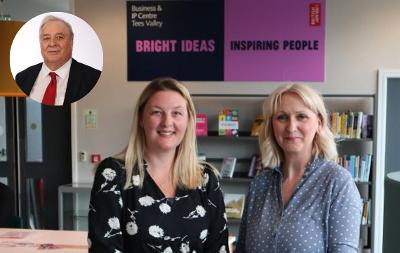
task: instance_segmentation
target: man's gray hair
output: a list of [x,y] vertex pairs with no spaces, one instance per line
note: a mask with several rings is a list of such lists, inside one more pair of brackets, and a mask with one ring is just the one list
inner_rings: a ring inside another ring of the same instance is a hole
[[48,15],[42,20],[39,31],[39,37],[42,33],[43,26],[49,22],[54,21],[59,21],[64,23],[69,31],[70,35],[71,42],[72,40],[73,42],[74,34],[72,28],[72,27],[69,23],[62,19],[58,17],[52,15]]

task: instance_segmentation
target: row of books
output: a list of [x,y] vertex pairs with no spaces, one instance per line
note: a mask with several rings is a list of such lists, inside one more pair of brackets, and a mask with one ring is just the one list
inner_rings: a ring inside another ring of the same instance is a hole
[[[336,138],[353,138],[357,139],[364,138],[373,138],[373,115],[361,112],[346,111],[348,112],[331,112],[329,116],[331,130],[335,137]],[[225,109],[220,111],[218,117],[218,135],[223,136],[239,136],[239,110],[235,109]],[[208,136],[207,115],[204,113],[200,113],[196,115],[196,132],[197,136]],[[258,136],[264,119],[262,115],[258,115],[253,122],[250,136]]]
[[344,155],[337,158],[337,163],[347,169],[348,169],[355,181],[364,182],[368,182],[369,180],[370,173],[371,169],[371,165],[372,155],[370,154],[363,154],[361,155]]
[[[239,136],[239,110],[235,109],[225,109],[220,111],[218,115],[218,136]],[[207,115],[204,113],[197,113],[196,116],[196,136],[207,136],[208,134]]]
[[[337,158],[336,162],[348,170],[356,182],[368,182],[370,175],[372,160],[372,154],[363,154],[361,155],[344,155]],[[237,161],[237,157],[225,157],[222,162],[219,170],[223,178],[232,178],[234,174]],[[247,172],[247,177],[255,177],[262,168],[261,160],[260,155],[254,154],[251,158],[249,168]],[[206,155],[201,152],[198,156],[199,160],[206,160]]]
[[[224,109],[218,113],[218,136],[239,136],[239,109]],[[208,134],[207,115],[204,113],[197,113],[196,116],[196,136],[207,136]],[[251,131],[251,136],[259,136],[260,127],[263,121],[263,116],[258,114],[253,123]]]
[[332,132],[336,138],[353,138],[357,139],[364,138],[373,138],[373,115],[369,114],[365,114],[362,112],[356,112],[348,111],[346,112],[331,112],[329,116],[331,129]]
[[[371,154],[364,154],[360,155],[345,155],[337,158],[337,163],[349,170],[355,181],[364,182],[368,182],[369,180],[372,156]],[[240,219],[242,215],[245,201],[245,194],[229,193],[224,193],[224,200],[228,219]],[[220,169],[221,176],[225,178],[231,178],[233,177],[237,161],[237,157],[225,157],[222,162]],[[256,154],[252,156],[248,173],[248,177],[254,177],[261,168],[261,160],[259,155]],[[370,216],[370,200],[366,200],[363,202],[362,223],[364,225],[370,224],[371,217]],[[205,155],[200,153],[199,158],[205,160]]]

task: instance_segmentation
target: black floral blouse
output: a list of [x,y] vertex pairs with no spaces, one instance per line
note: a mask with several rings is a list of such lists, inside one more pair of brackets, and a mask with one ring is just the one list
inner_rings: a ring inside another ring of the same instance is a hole
[[228,252],[228,235],[227,222],[222,194],[219,182],[214,174],[210,169],[206,169],[203,175],[204,179],[203,184],[194,190],[187,190],[177,189],[175,198],[166,198],[151,177],[146,173],[144,180],[143,187],[139,189],[139,175],[132,175],[133,185],[124,191],[123,187],[125,180],[124,162],[111,158],[106,158],[99,166],[96,173],[91,195],[89,213],[89,231],[88,236],[89,252],[98,253],[108,252],[112,253],[155,252],[170,253],[174,252],[185,253],[217,252],[222,253]]

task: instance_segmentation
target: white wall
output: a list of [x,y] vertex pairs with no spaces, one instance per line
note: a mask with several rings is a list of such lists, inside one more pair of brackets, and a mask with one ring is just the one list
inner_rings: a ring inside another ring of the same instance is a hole
[[[120,151],[126,144],[130,128],[133,106],[139,94],[147,83],[143,82],[127,82],[126,5],[126,0],[75,0],[74,7],[74,13],[88,22],[97,33],[102,43],[104,54],[104,62],[103,71],[98,84],[90,94],[73,106],[74,135],[73,144],[73,181],[78,182],[92,182],[92,166],[89,162],[83,163],[76,160],[76,153],[83,150],[89,153],[100,153],[103,158]],[[310,84],[325,94],[375,94],[377,83],[377,68],[400,69],[400,16],[398,12],[400,8],[400,0],[327,0],[327,12],[326,69],[326,82]],[[192,93],[225,93],[268,94],[280,84],[275,82],[186,82],[187,86]],[[85,109],[96,109],[98,116],[98,129],[85,129],[83,122],[83,113]]]

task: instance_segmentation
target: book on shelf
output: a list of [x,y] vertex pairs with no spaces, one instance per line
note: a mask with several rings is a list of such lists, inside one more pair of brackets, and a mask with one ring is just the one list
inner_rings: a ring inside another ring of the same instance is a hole
[[332,112],[330,115],[331,130],[334,136],[337,137],[338,133],[338,131],[340,123],[339,113],[337,112]]
[[366,154],[368,155],[365,155],[367,160],[366,165],[365,174],[363,178],[361,179],[366,182],[369,181],[370,172],[372,160],[372,155],[370,154]]
[[196,136],[207,136],[208,134],[207,117],[208,116],[204,113],[200,113],[196,114]]
[[261,132],[262,125],[264,121],[264,116],[260,114],[261,115],[257,115],[253,122],[251,130],[251,136],[259,136],[260,130]]
[[330,119],[330,128],[335,138],[353,138],[357,139],[364,138],[372,138],[373,126],[373,115],[365,114],[361,111],[353,112],[349,110],[345,112],[331,112],[329,117]]
[[351,154],[345,154],[347,155],[339,156],[336,161],[339,165],[340,165],[348,170],[356,182],[367,182],[369,181],[370,171],[371,171],[372,155],[370,154],[355,155]]
[[245,201],[245,194],[224,193],[224,199],[226,214],[228,219],[239,219],[242,217]]
[[363,115],[362,123],[361,136],[363,138],[372,138],[373,136],[373,126],[374,122],[373,121],[374,119],[372,114],[367,114]]
[[354,119],[354,113],[352,111],[348,111],[347,114],[348,115],[347,118],[346,133],[346,137],[349,138],[353,138],[354,134],[353,136]]
[[363,204],[362,221],[362,225],[366,225],[371,223],[369,223],[370,217],[369,219],[370,213],[369,215],[370,211],[370,201],[368,200],[369,201],[364,201]]
[[251,158],[251,160],[248,173],[248,177],[254,177],[256,174],[256,155],[253,155]]
[[259,154],[254,154],[251,158],[250,166],[249,168],[248,175],[246,176],[251,177],[255,177],[261,169],[261,159]]
[[371,164],[372,156],[371,154],[364,154],[360,156],[360,160],[359,175],[358,177],[359,181],[363,182],[367,182],[369,181],[370,169]]
[[237,157],[225,157],[222,162],[220,170],[221,176],[227,178],[232,178],[236,164]]
[[355,157],[357,156],[353,155],[348,155],[346,161],[349,163],[345,165],[348,167],[346,168],[350,171],[350,175],[351,174],[353,178],[358,178],[358,174],[356,177],[355,172]]
[[218,121],[218,135],[223,136],[238,136],[239,134],[239,110],[237,109],[225,109],[219,112]]
[[342,112],[340,115],[340,126],[338,133],[340,138],[347,138],[347,127],[348,119],[347,121],[348,116],[346,112]]
[[362,126],[363,112],[361,111],[354,113],[354,125],[353,130],[354,128],[353,134],[354,132],[354,137],[352,138],[360,139],[361,137],[361,128]]

